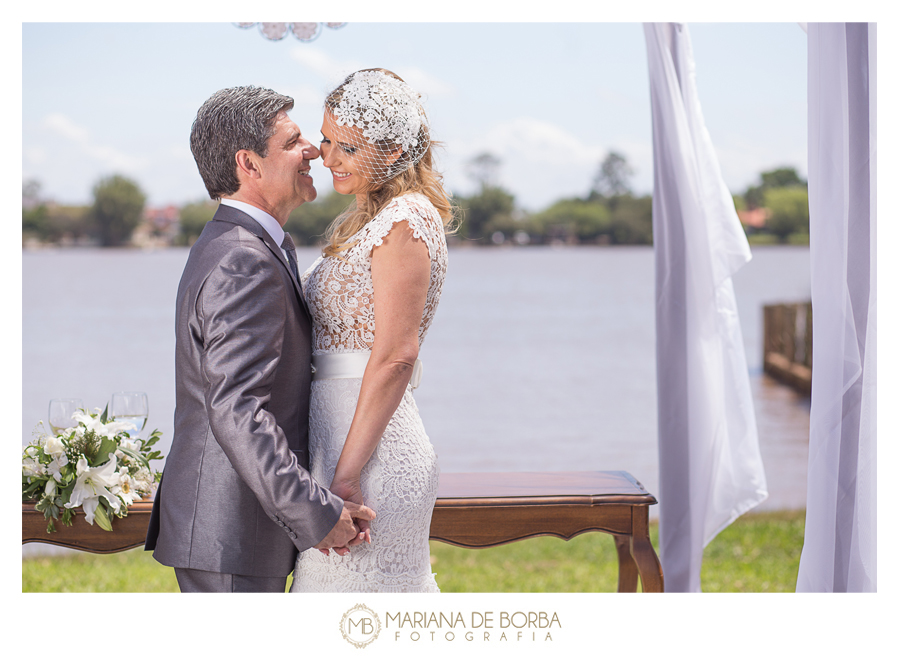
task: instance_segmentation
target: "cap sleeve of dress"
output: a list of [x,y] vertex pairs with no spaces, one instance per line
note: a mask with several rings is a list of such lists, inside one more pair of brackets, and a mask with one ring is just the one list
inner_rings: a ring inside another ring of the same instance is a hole
[[360,241],[360,246],[368,253],[382,244],[384,239],[398,222],[406,222],[412,232],[414,237],[425,242],[428,248],[430,257],[434,258],[437,245],[437,235],[443,235],[443,224],[437,211],[424,195],[416,193],[395,198],[368,224]]

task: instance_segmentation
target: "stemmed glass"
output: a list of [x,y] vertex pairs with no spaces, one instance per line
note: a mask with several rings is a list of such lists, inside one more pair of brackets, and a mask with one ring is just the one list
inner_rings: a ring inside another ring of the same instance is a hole
[[126,430],[131,438],[139,436],[145,425],[148,417],[148,401],[146,393],[138,392],[116,392],[112,396],[108,415],[118,421],[133,423],[137,430]]
[[73,413],[84,407],[82,400],[75,398],[66,398],[64,399],[51,399],[49,404],[48,421],[51,429],[54,435],[58,435],[62,431],[76,426],[77,422],[72,417]]

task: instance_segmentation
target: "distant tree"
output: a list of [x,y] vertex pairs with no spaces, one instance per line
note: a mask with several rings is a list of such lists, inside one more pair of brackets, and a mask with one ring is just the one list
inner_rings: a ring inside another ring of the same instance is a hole
[[498,185],[498,175],[501,164],[501,160],[489,152],[484,152],[469,160],[466,166],[467,171],[470,178],[479,184],[482,189]]
[[48,231],[48,215],[46,205],[41,198],[40,192],[41,184],[35,180],[23,181],[22,194],[22,226],[23,238],[26,234],[42,240],[46,239]]
[[133,231],[140,222],[146,199],[144,194],[134,181],[119,175],[115,175],[99,181],[93,188],[94,202],[90,212],[99,234],[101,246],[117,246],[128,242]]
[[42,203],[41,193],[41,185],[39,181],[32,179],[23,181],[22,188],[22,202],[23,208],[33,208]]
[[764,196],[767,190],[790,187],[806,187],[807,183],[799,177],[794,167],[782,167],[760,173],[761,184],[754,186],[749,186],[743,195],[746,208],[752,210],[764,206]]
[[57,242],[67,239],[97,238],[97,229],[92,217],[90,206],[65,206],[54,204],[47,204],[47,224],[46,241]]
[[96,231],[86,206],[63,206],[42,198],[40,182],[34,180],[23,181],[22,198],[22,234],[24,239],[35,239],[47,243],[56,243],[66,240],[85,239]]
[[480,193],[467,197],[456,197],[455,202],[460,209],[461,220],[458,235],[471,240],[476,240],[488,237],[492,221],[495,226],[499,222],[512,218],[515,211],[515,201],[514,196],[502,188],[493,186],[484,186]]
[[534,230],[547,238],[559,238],[563,239],[574,238],[579,242],[592,242],[602,235],[609,234],[611,227],[611,213],[605,205],[597,201],[588,201],[581,199],[575,198],[559,200],[546,209],[532,216],[531,221]]
[[774,235],[782,242],[787,242],[791,235],[809,235],[809,217],[808,192],[804,187],[796,186],[778,187],[766,190],[764,194],[764,205],[772,213],[766,223],[766,231]]
[[630,193],[631,189],[629,179],[633,176],[634,172],[624,155],[611,150],[601,163],[592,184],[590,197],[614,197]]
[[806,188],[807,182],[800,178],[795,168],[789,167],[784,167],[761,173],[762,186],[770,189],[775,188],[801,186]]
[[298,246],[309,246],[324,243],[323,237],[333,220],[353,203],[354,197],[342,195],[333,190],[323,198],[302,205],[293,211],[289,217],[284,227],[291,235]]
[[218,207],[218,203],[205,199],[183,205],[179,211],[179,234],[177,240],[178,244],[185,246],[191,245],[199,236],[207,222],[211,220]]
[[612,210],[611,227],[610,231],[612,244],[630,244],[649,245],[653,243],[652,220],[652,196],[634,197],[629,195],[616,196],[617,202]]

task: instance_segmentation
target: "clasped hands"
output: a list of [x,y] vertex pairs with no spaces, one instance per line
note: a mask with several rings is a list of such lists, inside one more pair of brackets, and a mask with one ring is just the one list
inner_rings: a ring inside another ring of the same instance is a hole
[[340,557],[350,554],[350,547],[358,545],[364,542],[371,543],[370,523],[375,517],[375,512],[363,504],[362,494],[358,478],[347,481],[333,481],[328,490],[344,499],[344,506],[341,513],[341,517],[326,537],[314,547],[327,556],[332,548]]

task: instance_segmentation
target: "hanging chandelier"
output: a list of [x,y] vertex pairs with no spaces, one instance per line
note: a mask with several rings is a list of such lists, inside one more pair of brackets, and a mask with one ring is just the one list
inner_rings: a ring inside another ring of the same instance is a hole
[[293,23],[273,22],[238,22],[233,24],[240,28],[247,29],[257,26],[261,35],[270,41],[278,41],[283,39],[289,34],[304,42],[310,42],[316,39],[323,30],[323,26],[332,29],[338,29],[346,25],[346,22],[327,22],[323,23],[311,22],[297,22]]

